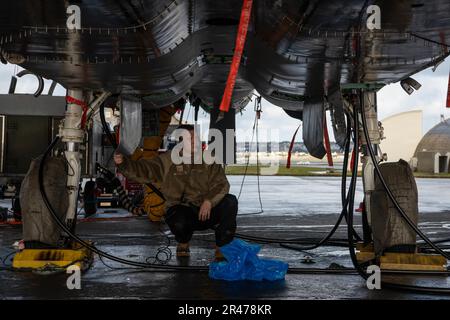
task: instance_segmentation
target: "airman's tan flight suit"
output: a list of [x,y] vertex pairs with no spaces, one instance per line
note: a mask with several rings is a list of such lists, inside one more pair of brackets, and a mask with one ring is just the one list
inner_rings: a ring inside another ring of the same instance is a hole
[[[172,162],[170,152],[166,152],[155,158],[133,161],[125,156],[123,163],[118,165],[118,169],[129,179],[139,183],[161,182],[161,191],[166,199],[166,215],[165,220],[178,242],[183,243],[189,242],[195,230],[215,229],[217,246],[222,246],[228,243],[233,239],[236,228],[237,200],[234,195],[228,194],[230,187],[223,168],[218,164],[184,164],[176,165]],[[205,200],[210,200],[212,207],[210,219],[206,221],[199,221],[198,216],[199,208]]]

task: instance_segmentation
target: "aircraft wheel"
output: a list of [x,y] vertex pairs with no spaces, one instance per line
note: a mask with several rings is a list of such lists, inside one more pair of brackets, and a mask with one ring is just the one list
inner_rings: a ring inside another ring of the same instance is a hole
[[85,185],[83,194],[85,217],[95,214],[97,210],[97,206],[96,187],[96,183],[93,181],[88,181]]

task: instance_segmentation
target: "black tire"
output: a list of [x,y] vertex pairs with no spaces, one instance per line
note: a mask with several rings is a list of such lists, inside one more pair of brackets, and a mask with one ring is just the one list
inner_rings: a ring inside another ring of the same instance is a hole
[[93,181],[87,181],[85,185],[83,195],[84,206],[85,216],[90,216],[96,213],[97,209],[96,185],[97,184]]
[[6,222],[8,217],[8,209],[6,208],[0,207],[0,222]]
[[138,207],[142,205],[144,198],[144,191],[143,190],[136,192],[136,194],[132,197],[131,201],[133,205],[133,206]]
[[17,221],[22,221],[22,216],[20,202],[20,200],[17,196],[15,199],[14,197],[12,208],[13,212],[13,216],[16,222]]

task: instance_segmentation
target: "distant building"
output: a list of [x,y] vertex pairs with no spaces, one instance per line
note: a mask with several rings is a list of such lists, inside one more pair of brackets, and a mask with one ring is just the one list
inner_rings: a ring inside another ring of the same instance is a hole
[[[262,152],[288,152],[291,142],[289,141],[283,141],[281,142],[259,142],[259,150]],[[256,152],[256,142],[252,142],[252,144],[249,142],[236,142],[236,148],[237,152]],[[295,142],[292,151],[293,153],[300,152],[304,153],[308,153],[308,150],[303,142]],[[342,152],[342,148],[334,142],[330,142],[331,151],[338,153]],[[278,149],[276,148],[278,143]]]
[[414,156],[411,160],[412,165],[418,172],[433,173],[449,173],[450,149],[450,119],[445,120],[443,116],[442,117],[441,122],[428,131],[419,143],[415,151]]
[[393,115],[382,120],[382,125],[384,129],[384,135],[386,138],[382,140],[380,147],[383,153],[386,153],[390,162],[395,162],[401,159],[408,161],[413,157],[415,149],[422,137],[422,110],[414,110]]

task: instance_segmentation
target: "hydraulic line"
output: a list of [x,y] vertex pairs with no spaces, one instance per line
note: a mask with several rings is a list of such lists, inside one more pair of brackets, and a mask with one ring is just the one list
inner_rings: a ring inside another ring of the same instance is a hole
[[[346,210],[348,204],[349,194],[346,195],[346,188],[347,174],[348,160],[350,153],[350,144],[352,139],[351,124],[351,119],[350,115],[346,111],[346,117],[348,126],[347,127],[347,136],[345,153],[343,167],[342,175],[341,192],[341,199],[343,215],[348,225],[348,219],[347,208]],[[355,230],[352,225],[352,232],[357,241],[361,241],[361,238]],[[353,176],[352,174],[351,182],[349,186],[349,193],[351,189],[352,181],[356,186],[357,180],[357,174],[353,181]]]
[[[354,245],[353,240],[353,232],[352,234],[353,222],[354,200],[356,189],[356,182],[350,186],[348,202],[348,206],[347,215],[348,218],[347,223],[347,231],[349,251],[351,260],[356,269],[362,278],[366,280],[368,279],[368,275],[362,268],[358,262]],[[352,181],[358,175],[359,153],[359,126],[358,113],[355,107],[353,112],[354,132],[354,162],[352,170]]]
[[[279,244],[283,247],[290,249],[302,251],[315,249],[320,246],[317,246],[318,242],[322,242],[321,246],[322,245],[327,244],[327,246],[347,247],[348,243],[341,241],[330,240],[324,241],[324,238],[316,239],[312,240],[300,238],[286,239],[279,239],[271,238],[257,237],[245,235],[236,232],[236,237],[246,240],[259,243],[271,244],[272,243]],[[288,246],[285,244],[308,245],[313,246],[309,249],[300,247]]]
[[[270,243],[281,244],[304,244],[302,245],[312,244],[317,245],[317,241],[307,240],[299,238],[289,239],[278,239],[259,237],[248,236],[237,233],[236,232],[236,237],[254,242],[270,244]],[[330,242],[330,246],[347,246],[341,241],[332,241],[334,242]],[[322,239],[317,239],[319,242],[324,240]],[[299,248],[302,250],[304,249]]]

